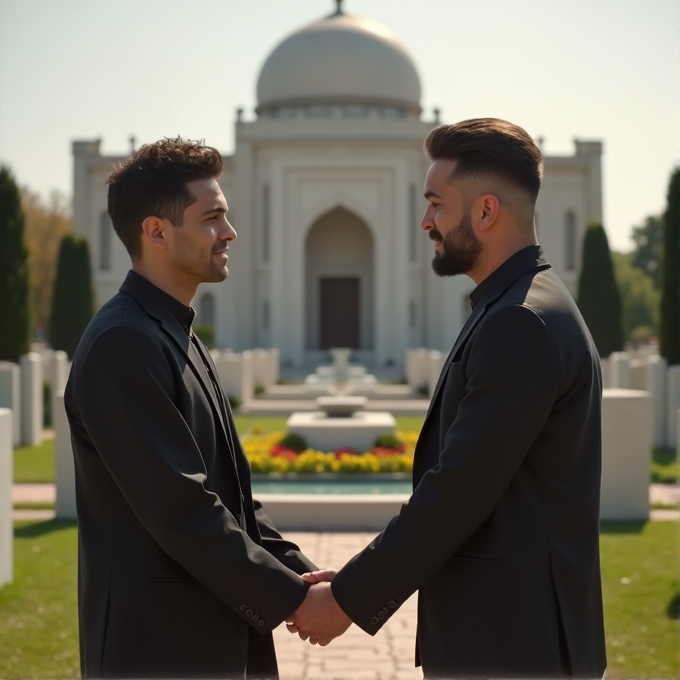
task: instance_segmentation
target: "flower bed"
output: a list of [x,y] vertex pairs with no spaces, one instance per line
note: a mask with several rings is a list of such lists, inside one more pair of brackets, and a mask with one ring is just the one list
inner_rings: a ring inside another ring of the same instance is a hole
[[259,436],[251,436],[243,440],[243,448],[250,463],[252,472],[256,474],[276,473],[281,474],[291,473],[306,474],[331,473],[338,474],[403,473],[411,473],[413,465],[413,452],[419,432],[399,432],[397,436],[403,444],[397,449],[375,448],[366,452],[354,452],[348,449],[341,449],[331,452],[324,452],[307,449],[299,453],[278,445],[285,434],[280,432]]

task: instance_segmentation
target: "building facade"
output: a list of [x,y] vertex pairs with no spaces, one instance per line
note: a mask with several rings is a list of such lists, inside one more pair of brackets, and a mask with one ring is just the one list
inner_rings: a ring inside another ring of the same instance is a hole
[[[230,249],[230,275],[226,283],[202,285],[194,301],[199,323],[214,326],[216,346],[240,350],[256,347],[278,347],[283,367],[311,367],[326,359],[328,347],[353,346],[357,360],[373,368],[400,365],[408,346],[448,350],[470,312],[467,296],[475,284],[465,276],[440,280],[431,270],[432,244],[418,225],[426,205],[421,190],[429,163],[423,152],[423,140],[438,121],[423,119],[417,69],[397,38],[380,24],[338,11],[297,31],[276,47],[265,63],[258,78],[256,118],[245,122],[240,112],[235,127],[235,152],[225,158],[225,173],[220,181],[238,237]],[[545,180],[537,204],[538,237],[558,274],[574,295],[586,223],[602,219],[601,142],[576,142],[574,155],[545,157]],[[106,214],[106,179],[113,164],[123,158],[101,155],[99,140],[74,142],[74,228],[90,240],[97,302],[100,306],[116,292],[131,263]]]

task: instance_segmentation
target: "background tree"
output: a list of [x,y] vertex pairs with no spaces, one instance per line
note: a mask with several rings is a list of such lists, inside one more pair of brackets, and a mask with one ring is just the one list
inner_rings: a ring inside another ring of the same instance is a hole
[[660,313],[660,352],[667,360],[669,364],[680,364],[680,168],[676,168],[670,179],[667,198],[667,206],[663,219],[664,252],[662,264],[662,285]]
[[60,245],[64,236],[71,231],[71,222],[69,202],[64,195],[58,192],[53,192],[47,201],[24,186],[21,190],[21,199],[26,225],[26,242],[29,254],[28,261],[31,285],[30,295],[35,327],[41,332],[48,327]]
[[633,265],[635,253],[629,253],[611,252],[616,281],[619,289],[622,307],[622,322],[625,339],[634,341],[647,340],[659,336],[659,315],[660,291],[655,288],[652,277],[640,268]]
[[30,350],[30,304],[29,297],[30,283],[28,267],[28,253],[25,242],[24,219],[18,187],[9,169],[3,165],[0,169],[0,295],[2,319],[0,323],[0,360],[18,361],[20,356]]
[[623,350],[624,338],[622,324],[622,311],[620,295],[615,278],[607,237],[602,225],[598,223],[590,223],[587,228],[583,243],[582,266],[579,277],[577,303],[589,329],[601,357],[607,357],[613,352]]
[[661,283],[661,265],[663,254],[663,225],[662,218],[657,216],[648,216],[642,226],[633,227],[631,238],[634,244],[632,262],[633,266],[642,270],[650,276],[656,289],[660,289]]
[[94,313],[94,297],[89,249],[87,240],[68,233],[62,240],[60,247],[49,328],[49,339],[53,348],[67,352],[72,357],[83,333]]

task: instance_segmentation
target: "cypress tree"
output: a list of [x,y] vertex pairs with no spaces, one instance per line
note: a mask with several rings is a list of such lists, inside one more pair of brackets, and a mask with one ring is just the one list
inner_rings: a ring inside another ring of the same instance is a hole
[[663,219],[663,248],[660,314],[660,354],[671,364],[680,364],[680,167],[672,173],[669,185],[667,199],[667,206]]
[[3,166],[0,169],[0,301],[2,301],[2,322],[0,322],[0,360],[18,361],[20,356],[27,353],[30,348],[31,331],[30,324],[30,285],[28,265],[28,251],[25,241],[24,229],[25,225],[24,215],[21,206],[20,192],[9,169]]
[[613,352],[623,350],[624,338],[622,323],[622,306],[619,291],[615,279],[611,255],[606,234],[602,225],[598,223],[590,223],[587,228],[583,243],[582,264],[579,278],[577,303],[591,334],[601,357],[607,357]]
[[93,315],[94,309],[94,298],[89,249],[86,239],[69,234],[63,238],[60,248],[50,321],[50,341],[53,349],[66,351],[71,359],[74,354],[81,337]]

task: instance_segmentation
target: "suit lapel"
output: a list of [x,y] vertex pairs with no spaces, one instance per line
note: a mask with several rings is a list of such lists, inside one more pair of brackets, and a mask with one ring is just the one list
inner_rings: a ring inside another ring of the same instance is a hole
[[458,351],[482,317],[488,306],[480,302],[474,309],[468,318],[455,342],[440,374],[437,384],[433,393],[425,420],[429,417],[430,413],[442,387],[449,369]]

